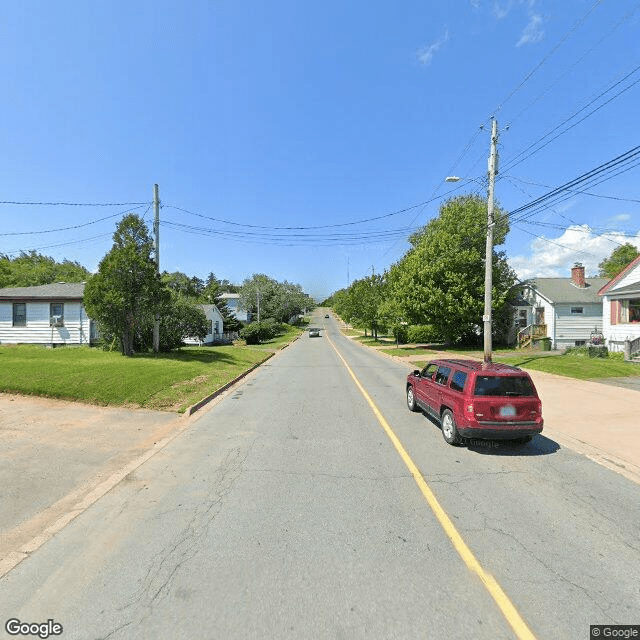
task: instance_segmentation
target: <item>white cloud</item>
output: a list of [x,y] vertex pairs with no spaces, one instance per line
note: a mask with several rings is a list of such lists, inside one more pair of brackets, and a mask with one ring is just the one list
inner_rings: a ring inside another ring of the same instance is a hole
[[480,7],[480,0],[470,0],[470,3],[475,9],[479,9]]
[[504,5],[500,5],[500,3],[496,0],[493,4],[493,13],[495,17],[499,20],[505,18],[508,14],[514,2],[510,1]]
[[417,53],[418,60],[422,65],[427,66],[430,64],[433,58],[442,45],[449,40],[449,35],[448,30],[445,29],[445,32],[441,38],[432,44],[426,47],[421,48]]
[[541,40],[544,35],[544,30],[542,29],[543,19],[541,15],[533,13],[530,16],[529,22],[523,31],[517,45],[519,47],[526,44],[532,44]]
[[577,225],[567,228],[559,238],[537,238],[530,244],[531,256],[522,255],[509,258],[509,264],[516,272],[520,280],[535,277],[569,277],[571,266],[576,262],[580,262],[584,265],[587,276],[594,276],[598,271],[598,264],[608,257],[620,245],[629,242],[640,249],[640,231],[633,237],[620,232],[609,233],[598,235],[587,225]]
[[627,214],[620,214],[615,216],[614,216],[609,219],[613,222],[623,222],[628,220],[631,219],[631,215]]

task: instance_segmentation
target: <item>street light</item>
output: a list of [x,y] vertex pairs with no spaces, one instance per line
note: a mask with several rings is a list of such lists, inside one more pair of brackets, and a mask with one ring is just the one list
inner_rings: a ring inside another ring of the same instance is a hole
[[[497,121],[493,118],[488,171],[487,229],[485,261],[485,282],[483,323],[484,343],[484,363],[490,364],[492,357],[492,263],[494,216],[494,193],[495,175],[497,171]],[[462,179],[454,175],[445,178],[445,182],[457,182]]]

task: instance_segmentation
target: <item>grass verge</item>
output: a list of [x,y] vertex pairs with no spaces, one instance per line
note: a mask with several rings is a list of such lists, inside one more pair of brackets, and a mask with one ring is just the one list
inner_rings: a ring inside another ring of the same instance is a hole
[[216,390],[254,365],[265,360],[269,353],[277,350],[294,337],[295,331],[256,347],[237,346],[187,347],[169,354],[138,354],[128,359],[120,354],[87,347],[49,349],[32,345],[8,345],[0,348],[0,391],[80,401],[98,405],[121,406],[181,412]]
[[[535,370],[582,380],[594,380],[615,377],[623,377],[640,376],[640,365],[624,361],[622,354],[609,354],[609,358],[591,358],[585,355],[565,354],[550,357],[548,353],[542,352],[541,354],[521,353],[517,355],[498,355],[493,361],[512,365],[525,369]],[[412,362],[416,369],[423,367],[428,360]],[[482,354],[477,355],[473,352],[468,353],[478,359],[482,359]],[[447,353],[448,357],[453,357],[454,353]],[[512,350],[506,353],[513,354]]]

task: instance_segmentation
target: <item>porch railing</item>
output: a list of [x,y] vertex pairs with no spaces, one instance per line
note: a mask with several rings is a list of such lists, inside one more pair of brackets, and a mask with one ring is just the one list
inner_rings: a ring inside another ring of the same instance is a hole
[[633,340],[625,340],[624,347],[624,356],[625,360],[630,360],[640,352],[640,337]]
[[530,346],[534,340],[547,337],[547,324],[530,324],[518,332],[518,347]]

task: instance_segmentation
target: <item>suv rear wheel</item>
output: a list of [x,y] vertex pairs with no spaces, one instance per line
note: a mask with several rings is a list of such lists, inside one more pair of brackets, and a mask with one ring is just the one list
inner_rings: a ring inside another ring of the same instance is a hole
[[446,442],[451,445],[456,445],[460,444],[461,440],[456,427],[454,417],[452,413],[449,409],[445,409],[442,414],[441,419],[441,428],[443,437]]

